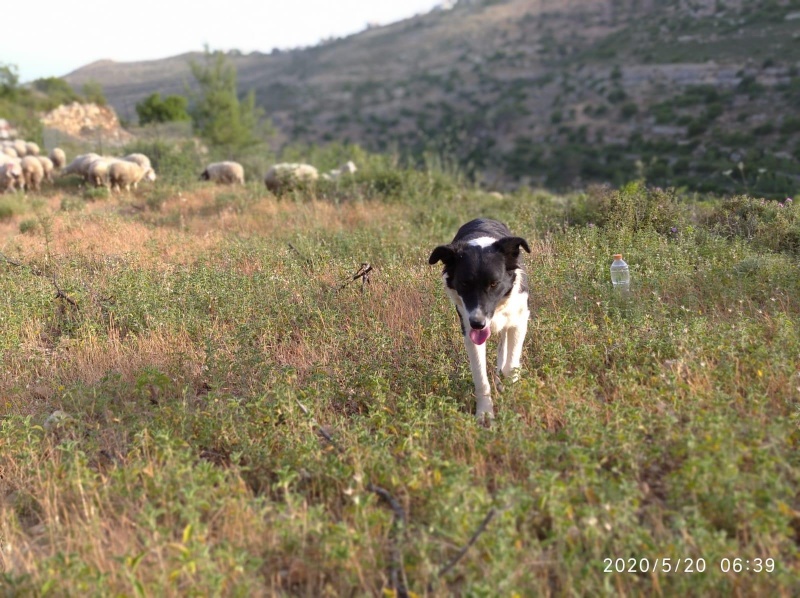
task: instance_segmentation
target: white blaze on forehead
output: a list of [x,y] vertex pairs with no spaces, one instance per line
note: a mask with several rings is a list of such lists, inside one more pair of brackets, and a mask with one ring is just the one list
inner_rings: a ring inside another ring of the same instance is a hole
[[468,241],[468,245],[478,246],[482,248],[488,247],[498,240],[492,237],[484,236],[486,237],[481,237]]

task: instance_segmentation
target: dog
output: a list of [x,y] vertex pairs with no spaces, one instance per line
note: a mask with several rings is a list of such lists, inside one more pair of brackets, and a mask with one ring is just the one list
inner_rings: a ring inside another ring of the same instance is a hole
[[477,419],[494,418],[494,412],[486,360],[486,342],[493,333],[498,337],[497,371],[505,377],[516,380],[530,312],[528,306],[528,277],[519,265],[520,247],[530,254],[530,247],[525,239],[513,235],[505,224],[495,220],[479,218],[464,224],[457,232],[452,242],[435,248],[429,258],[429,264],[444,263],[443,278],[445,290],[458,313],[474,384],[477,404],[476,413]]

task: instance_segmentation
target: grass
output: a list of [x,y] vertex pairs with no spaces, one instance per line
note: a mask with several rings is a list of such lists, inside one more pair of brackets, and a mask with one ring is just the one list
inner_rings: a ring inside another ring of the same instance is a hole
[[[58,189],[0,222],[1,252],[14,263],[0,263],[0,582],[4,595],[396,595],[402,585],[417,595],[796,595],[799,585],[800,276],[795,243],[771,241],[768,226],[792,239],[795,209],[790,202],[778,209],[744,197],[698,204],[690,198],[637,185],[567,197],[521,191],[513,197],[490,196],[436,173],[364,172],[343,184],[274,197],[256,184],[232,190],[199,184],[150,189],[66,209],[82,201],[79,190]],[[496,420],[489,430],[476,424],[469,370],[456,318],[426,257],[467,219],[480,215],[497,217],[530,241],[531,318],[520,381],[495,395]],[[636,559],[636,569],[667,557],[683,569],[705,563],[698,573],[658,572],[606,573],[611,559]],[[633,285],[629,298],[614,295],[607,267],[616,251],[631,265]],[[370,283],[348,282],[364,261],[375,267]],[[750,571],[721,571],[733,558],[750,559]],[[41,223],[22,234],[18,225],[25,220]],[[474,544],[456,560],[478,530]]]

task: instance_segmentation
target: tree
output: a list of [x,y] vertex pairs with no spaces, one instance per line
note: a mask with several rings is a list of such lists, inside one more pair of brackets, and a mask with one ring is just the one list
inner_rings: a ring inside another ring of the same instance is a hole
[[5,98],[12,99],[16,97],[18,89],[19,77],[16,66],[14,65],[0,63],[0,98]]
[[159,123],[192,120],[187,110],[188,106],[188,98],[178,95],[171,95],[167,96],[162,100],[160,93],[157,92],[152,94],[139,103],[137,103],[135,108],[138,116],[140,125],[145,125],[151,123]]
[[225,55],[219,51],[212,52],[206,47],[203,63],[191,62],[190,67],[198,88],[192,98],[191,116],[197,133],[210,145],[230,152],[245,149],[262,143],[271,132],[271,127],[263,119],[263,113],[255,104],[255,94],[251,91],[241,102],[237,93],[237,78],[235,68],[227,62]]
[[75,101],[81,101],[81,97],[77,94],[68,82],[61,78],[55,77],[48,77],[34,80],[32,85],[35,90],[48,96],[45,102],[47,108],[53,108],[62,104],[66,104]]
[[94,103],[99,106],[103,106],[107,105],[107,100],[101,85],[97,81],[89,80],[83,86],[82,91],[87,102]]

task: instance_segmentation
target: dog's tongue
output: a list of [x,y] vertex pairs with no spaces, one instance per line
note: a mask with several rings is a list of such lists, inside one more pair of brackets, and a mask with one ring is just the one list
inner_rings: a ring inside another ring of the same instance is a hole
[[488,326],[480,330],[470,329],[469,336],[474,344],[479,345],[483,344],[489,338],[490,334],[490,330]]

